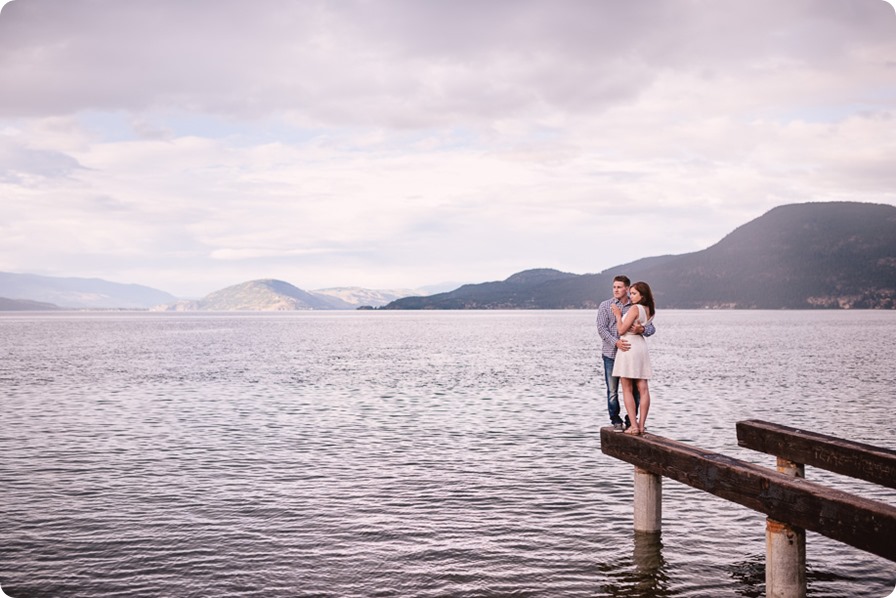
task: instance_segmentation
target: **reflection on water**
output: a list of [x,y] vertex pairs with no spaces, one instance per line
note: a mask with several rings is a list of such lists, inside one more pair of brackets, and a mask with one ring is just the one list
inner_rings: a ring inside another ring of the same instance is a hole
[[661,532],[646,532],[634,531],[633,544],[634,578],[630,585],[633,595],[656,597],[669,596],[669,577],[665,569],[666,565],[662,552]]
[[663,556],[663,546],[660,532],[650,532],[632,531],[625,543],[631,552],[624,552],[620,549],[617,560],[609,565],[608,569],[612,572],[613,582],[602,586],[602,596],[641,598],[663,598],[682,594],[670,590],[670,578],[666,562]]
[[737,595],[746,598],[760,598],[765,595],[765,555],[761,554],[736,563],[729,567],[729,573],[731,577],[739,581],[737,588]]

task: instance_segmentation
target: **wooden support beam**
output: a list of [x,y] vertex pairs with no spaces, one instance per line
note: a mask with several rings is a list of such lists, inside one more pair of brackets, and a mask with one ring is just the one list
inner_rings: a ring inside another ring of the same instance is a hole
[[896,451],[767,422],[756,420],[748,420],[736,423],[738,442],[740,446],[786,459],[793,462],[820,468],[843,475],[871,482],[891,488],[896,488]]
[[805,532],[802,528],[798,528],[767,518],[766,523],[766,561],[765,565],[766,581],[766,598],[804,598],[807,594]]
[[[807,594],[806,565],[806,533],[804,529],[770,518],[766,518],[766,598],[805,598]],[[776,468],[778,472],[791,477],[804,478],[804,465],[778,457]]]
[[636,467],[634,474],[634,529],[638,532],[656,533],[661,531],[662,517],[662,477],[645,470]]
[[652,434],[640,436],[617,433],[607,426],[601,429],[601,449],[603,453],[630,463],[640,468],[686,484],[760,512],[778,521],[813,531],[896,562],[896,508],[887,504],[856,496],[815,483]]

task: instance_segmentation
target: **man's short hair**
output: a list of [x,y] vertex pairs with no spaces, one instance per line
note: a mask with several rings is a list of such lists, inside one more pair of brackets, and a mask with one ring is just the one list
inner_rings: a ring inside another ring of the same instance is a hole
[[627,276],[623,275],[616,275],[613,280],[614,282],[619,281],[623,282],[626,287],[630,287],[631,285],[630,279]]

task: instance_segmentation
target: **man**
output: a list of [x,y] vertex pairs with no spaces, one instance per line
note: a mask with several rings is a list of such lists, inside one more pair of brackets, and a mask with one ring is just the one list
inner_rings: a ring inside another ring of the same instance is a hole
[[[600,304],[597,315],[597,328],[602,341],[602,357],[607,393],[608,410],[611,424],[616,432],[622,432],[631,425],[629,414],[625,415],[625,422],[620,418],[619,389],[619,378],[612,375],[617,350],[628,351],[631,345],[624,339],[620,339],[617,331],[616,320],[611,307],[614,304],[618,305],[624,315],[632,305],[629,298],[630,279],[622,274],[613,278],[613,298],[605,301]],[[646,337],[652,335],[655,331],[654,324],[648,323],[646,327],[636,324],[629,330],[636,334],[642,334]],[[632,391],[637,410],[640,400],[639,393],[636,388]]]

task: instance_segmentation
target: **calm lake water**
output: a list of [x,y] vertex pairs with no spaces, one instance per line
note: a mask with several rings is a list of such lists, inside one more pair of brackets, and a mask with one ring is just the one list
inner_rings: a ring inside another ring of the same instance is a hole
[[[663,532],[659,541],[632,533],[632,466],[601,454],[598,429],[608,421],[593,311],[460,312],[318,312],[278,314],[0,313],[0,522],[0,586],[11,597],[134,597],[645,596],[763,596],[765,516],[670,480],[664,481]],[[775,458],[738,448],[734,424],[741,419],[762,419],[896,449],[896,312],[659,311],[649,345],[654,363],[650,431],[773,468]],[[896,584],[896,564],[811,533],[806,540],[810,597],[888,596]],[[806,477],[896,505],[896,492],[809,468]]]

